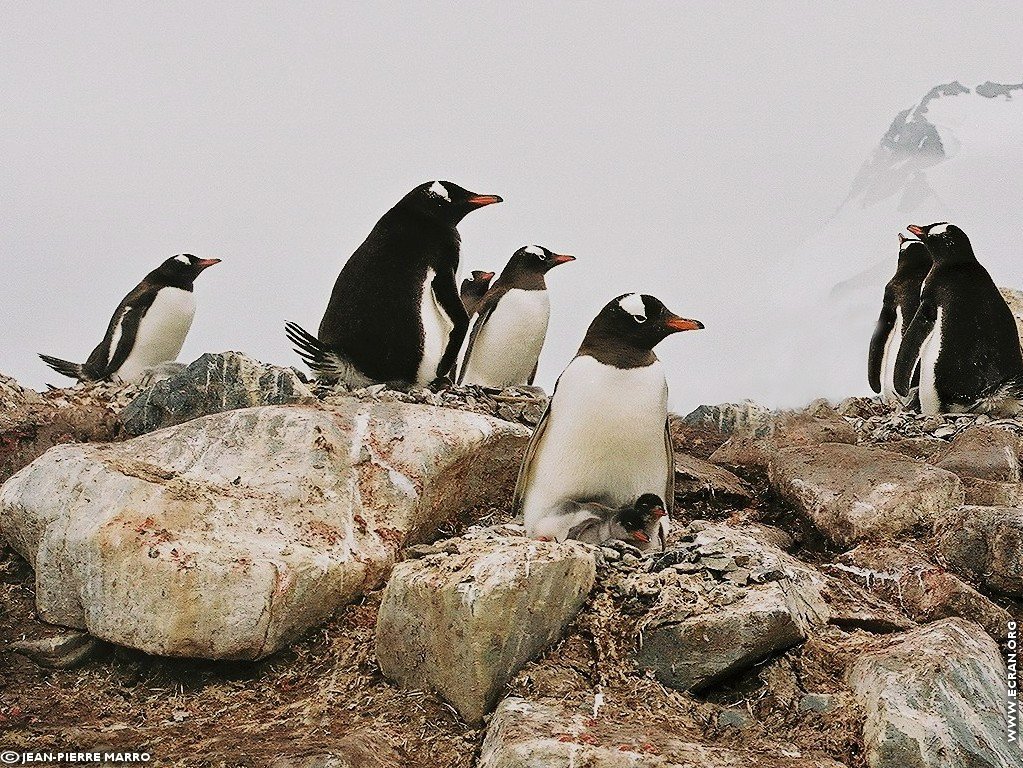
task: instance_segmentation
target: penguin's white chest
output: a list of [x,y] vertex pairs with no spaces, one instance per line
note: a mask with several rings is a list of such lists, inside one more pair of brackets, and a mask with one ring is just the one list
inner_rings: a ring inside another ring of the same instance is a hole
[[422,356],[416,375],[416,383],[423,385],[428,384],[438,377],[437,369],[447,347],[454,324],[437,300],[432,284],[437,272],[428,268],[420,302],[420,315],[423,332],[422,345]]
[[[465,363],[466,368],[463,383],[498,388],[527,384],[537,364],[549,323],[550,309],[548,290],[510,289],[502,296],[476,336],[469,356]],[[482,322],[478,316],[476,322]]]
[[[158,291],[152,303],[140,321],[131,351],[123,364],[113,375],[125,382],[138,382],[147,369],[165,362],[174,361],[180,352],[194,317],[195,305],[193,292],[165,286]],[[111,358],[119,344],[128,343],[121,335],[120,324],[115,330],[111,346]]]
[[522,502],[526,528],[531,535],[545,535],[540,521],[557,511],[566,500],[593,501],[618,507],[633,503],[644,492],[664,496],[670,466],[664,436],[667,413],[667,385],[660,361],[642,368],[620,369],[599,362],[590,356],[576,357],[560,378],[544,431],[535,450]]
[[942,343],[943,308],[939,305],[933,328],[922,345],[919,357],[920,363],[920,381],[919,394],[922,414],[940,414],[943,409],[936,387],[936,368],[941,351]]
[[894,374],[895,366],[902,340],[904,324],[901,307],[896,307],[896,317],[894,325],[886,341],[882,361],[881,393],[883,398],[888,401],[901,400],[894,387]]

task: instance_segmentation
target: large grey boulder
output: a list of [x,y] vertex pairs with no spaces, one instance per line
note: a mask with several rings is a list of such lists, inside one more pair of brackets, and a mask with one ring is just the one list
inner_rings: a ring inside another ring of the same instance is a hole
[[1014,596],[1023,596],[1023,508],[962,506],[935,522],[934,531],[940,552],[951,570],[995,591]]
[[711,462],[729,467],[766,471],[770,468],[774,456],[784,448],[802,447],[806,448],[828,443],[840,443],[853,444],[857,443],[857,433],[853,427],[833,410],[822,405],[804,411],[775,413],[766,424],[758,424],[739,430],[709,458]]
[[382,673],[405,687],[433,689],[453,705],[467,722],[477,722],[492,709],[508,680],[536,655],[559,637],[583,604],[595,580],[594,550],[570,541],[563,544],[503,536],[481,534],[438,543],[439,553],[399,563],[393,570],[382,599],[376,631],[376,653]]
[[822,594],[824,576],[770,544],[758,540],[751,531],[697,521],[692,537],[654,559],[654,571],[636,576],[631,588],[638,593],[659,590],[657,601],[640,623],[637,663],[641,669],[651,670],[662,684],[685,691],[698,690],[749,667],[770,655],[803,642],[813,628],[825,625],[831,615]]
[[934,768],[938,766],[981,768],[1007,768],[1020,766],[1021,753],[1017,744],[1007,741],[1005,716],[1006,670],[997,644],[977,625],[958,618],[942,620],[907,632],[895,641],[863,654],[850,668],[846,679],[867,715],[864,730],[867,764],[872,768]]
[[964,491],[960,479],[953,473],[912,460],[902,455],[870,447],[831,443],[805,448],[796,447],[783,449],[773,457],[769,475],[772,488],[835,543],[842,546],[850,546],[864,539],[876,536],[899,537],[921,527],[929,529],[934,522],[964,502]]
[[57,446],[10,479],[0,490],[0,531],[36,570],[36,606],[43,620],[85,630],[99,638],[159,655],[251,659],[268,655],[332,613],[337,607],[383,582],[401,546],[431,536],[442,522],[478,504],[503,503],[510,491],[528,430],[477,414],[435,407],[347,402],[334,407],[276,406],[237,410],[206,417],[117,444]]
[[831,569],[902,609],[915,620],[923,622],[952,617],[960,617],[979,623],[993,638],[1002,639],[1006,636],[1010,614],[957,577],[931,562],[916,548],[908,544],[889,546],[865,543],[840,556]]
[[1021,467],[1019,457],[1023,449],[1023,437],[1010,429],[987,425],[981,425],[968,428],[957,435],[943,452],[931,460],[935,465],[963,477],[977,478],[982,480],[1018,484],[1021,479]]
[[596,716],[591,712],[577,710],[558,700],[531,701],[518,697],[508,697],[499,705],[489,724],[477,768],[697,768],[842,768],[841,764],[819,754],[802,754],[794,746],[774,743],[757,744],[749,748],[733,748],[702,743],[691,733],[669,731],[651,722],[641,721],[642,713],[623,720]]
[[205,353],[177,374],[161,380],[140,392],[120,414],[126,432],[132,435],[139,435],[196,418],[225,411],[259,406],[295,403],[311,403],[315,399],[311,390],[299,377],[294,369],[265,364],[237,352]]

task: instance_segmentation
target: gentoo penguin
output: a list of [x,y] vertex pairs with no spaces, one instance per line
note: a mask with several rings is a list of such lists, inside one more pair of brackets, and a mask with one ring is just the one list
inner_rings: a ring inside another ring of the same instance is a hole
[[287,323],[287,333],[296,350],[318,377],[357,386],[383,382],[427,384],[450,373],[468,328],[468,316],[459,297],[455,276],[459,263],[460,238],[455,226],[471,211],[503,200],[495,195],[478,195],[448,181],[432,181],[416,187],[385,213],[343,267],[337,279],[316,338],[294,323]]
[[[671,333],[704,328],[702,323],[672,314],[657,298],[633,293],[623,295],[609,302],[592,321],[577,354],[559,378],[550,401],[528,445],[519,472],[514,498],[515,511],[522,513],[527,536],[563,539],[571,527],[580,521],[562,513],[565,503],[573,500],[591,500],[619,509],[646,493],[654,493],[666,500],[669,514],[674,506],[673,450],[667,427],[667,386],[664,371],[652,348]],[[651,551],[660,545],[660,535],[646,546]],[[669,516],[659,519],[665,535],[668,529]]]
[[477,309],[459,372],[458,384],[471,384],[498,389],[519,385],[531,385],[535,377],[539,357],[545,338],[549,321],[550,303],[545,278],[546,273],[555,266],[575,260],[573,256],[557,254],[541,246],[531,245],[517,249]]
[[664,533],[659,520],[667,515],[663,502],[657,494],[645,493],[633,503],[620,508],[614,508],[595,502],[570,502],[563,507],[563,513],[574,516],[575,522],[566,534],[566,538],[598,545],[611,540],[620,540],[634,545],[638,542],[643,545],[648,545],[652,537],[660,539],[658,548],[663,549],[664,544],[663,537]]
[[868,367],[869,384],[874,392],[879,392],[887,402],[901,402],[902,398],[896,393],[894,386],[894,374],[895,364],[903,337],[919,306],[922,283],[932,265],[930,254],[921,240],[907,238],[899,232],[899,252],[897,268],[895,274],[885,287],[882,308],[869,348]]
[[894,372],[894,387],[902,396],[908,392],[914,367],[919,359],[920,377],[919,395],[922,413],[975,412],[1000,417],[1013,416],[1020,412],[1023,393],[1023,356],[1013,315],[986,269],[977,261],[968,237],[957,226],[942,222],[923,227],[911,225],[908,230],[922,239],[934,263],[923,284],[920,305],[902,341]]
[[168,259],[147,275],[119,304],[110,321],[104,338],[84,363],[75,363],[41,354],[40,358],[58,373],[82,381],[110,380],[128,383],[140,382],[149,369],[175,360],[181,349],[192,322],[195,308],[193,282],[203,270],[218,263],[221,259],[202,259],[190,254],[179,254]]
[[470,319],[489,288],[495,273],[475,270],[461,282],[459,295]]

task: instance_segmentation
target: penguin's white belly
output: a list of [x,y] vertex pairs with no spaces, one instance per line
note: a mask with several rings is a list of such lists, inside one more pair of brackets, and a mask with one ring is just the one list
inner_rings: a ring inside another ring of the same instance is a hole
[[902,401],[894,386],[894,375],[895,365],[901,345],[903,332],[903,320],[901,307],[896,307],[896,320],[886,342],[882,360],[881,393],[883,398],[888,401]]
[[428,269],[422,293],[420,308],[421,323],[423,330],[423,354],[416,375],[416,383],[423,385],[428,384],[438,377],[437,370],[448,344],[454,324],[437,300],[432,286],[432,282],[436,274],[433,269]]
[[936,368],[942,345],[943,308],[939,306],[933,328],[922,345],[919,358],[920,362],[920,381],[919,394],[922,413],[931,415],[942,413],[942,405],[936,389]]
[[644,492],[664,496],[669,464],[664,438],[667,409],[667,387],[661,363],[657,361],[643,368],[617,369],[585,356],[575,358],[560,378],[543,435],[533,457],[522,505],[527,533],[542,536],[547,525],[553,524],[565,500],[595,501],[612,506],[631,504]]
[[[138,382],[148,369],[163,363],[175,360],[180,352],[193,320],[195,308],[193,292],[165,286],[158,291],[152,303],[141,319],[131,351],[125,361],[113,375],[125,382]],[[120,324],[115,330],[111,351],[112,356],[116,347],[116,342],[125,343],[121,336]]]
[[470,356],[466,361],[466,371],[462,383],[498,388],[527,384],[536,366],[546,335],[550,312],[549,293],[545,290],[510,289],[503,295],[475,338]]

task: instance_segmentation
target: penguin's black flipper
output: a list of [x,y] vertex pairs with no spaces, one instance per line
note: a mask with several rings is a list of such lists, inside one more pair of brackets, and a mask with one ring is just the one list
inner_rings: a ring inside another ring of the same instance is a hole
[[875,393],[881,393],[881,369],[886,345],[896,320],[896,315],[894,310],[895,300],[891,290],[886,287],[882,309],[870,342],[868,358],[868,381],[871,388]]
[[898,355],[894,372],[894,386],[897,392],[905,398],[910,392],[912,378],[917,365],[917,361],[923,344],[934,327],[937,316],[937,307],[928,299],[922,299],[918,309],[902,340]]
[[477,307],[476,318],[472,325],[469,335],[468,343],[459,368],[456,381],[459,385],[463,382],[471,355],[478,335],[493,312],[497,302],[492,302],[488,304],[482,303]]
[[459,295],[455,279],[454,268],[449,272],[445,270],[439,270],[433,279],[431,284],[435,299],[441,308],[448,316],[453,323],[453,327],[449,337],[448,344],[436,371],[436,377],[451,376],[457,361],[458,352],[461,348],[468,330],[469,318]]
[[295,351],[318,378],[340,380],[351,386],[365,386],[373,382],[357,370],[350,361],[327,347],[314,336],[294,322],[287,322],[285,326],[286,336],[295,346]]
[[60,374],[81,381],[89,380],[83,369],[83,365],[79,363],[75,363],[43,354],[38,355],[47,365]]

